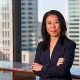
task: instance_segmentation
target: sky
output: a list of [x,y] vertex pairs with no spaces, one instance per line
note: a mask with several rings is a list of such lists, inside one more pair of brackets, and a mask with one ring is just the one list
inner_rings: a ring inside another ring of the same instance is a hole
[[66,21],[68,20],[68,0],[38,0],[38,21],[40,21],[41,22],[44,14],[46,14],[44,13],[50,10],[56,10],[60,11],[63,15]]

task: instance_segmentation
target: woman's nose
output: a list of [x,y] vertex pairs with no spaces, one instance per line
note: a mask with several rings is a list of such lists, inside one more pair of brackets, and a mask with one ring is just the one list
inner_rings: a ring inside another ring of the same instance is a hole
[[51,26],[51,28],[55,28],[55,24],[53,23]]

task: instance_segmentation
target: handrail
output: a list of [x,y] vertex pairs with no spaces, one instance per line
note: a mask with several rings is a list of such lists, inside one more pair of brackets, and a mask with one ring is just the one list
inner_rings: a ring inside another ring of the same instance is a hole
[[75,79],[80,80],[80,75],[73,75],[72,73],[72,79]]
[[72,66],[71,70],[69,71],[71,71],[72,79],[73,80],[80,80],[80,67],[78,66]]

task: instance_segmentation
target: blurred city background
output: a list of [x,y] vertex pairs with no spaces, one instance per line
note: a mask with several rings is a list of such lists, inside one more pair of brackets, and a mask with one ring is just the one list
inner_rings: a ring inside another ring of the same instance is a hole
[[75,55],[73,66],[75,66],[80,67],[80,0],[0,0],[0,61],[18,62],[23,63],[28,63],[32,64],[35,56],[37,44],[42,40],[41,33],[41,26],[42,18],[45,12],[54,9],[52,10],[57,10],[61,12],[64,16],[66,21],[67,28],[67,32],[66,34],[68,37],[76,42],[76,46]]

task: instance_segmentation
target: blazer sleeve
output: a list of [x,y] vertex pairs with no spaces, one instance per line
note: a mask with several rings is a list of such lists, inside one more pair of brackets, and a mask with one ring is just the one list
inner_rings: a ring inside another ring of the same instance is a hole
[[[42,43],[39,43],[37,47],[35,57],[34,62],[37,63],[41,64],[40,59],[41,53],[40,44]],[[33,69],[34,74],[37,76],[41,76],[41,71],[34,71]]]
[[41,74],[40,72],[41,75],[39,76],[46,77],[52,77],[50,76],[58,77],[62,77],[66,75],[67,73],[68,75],[68,71],[69,72],[71,67],[73,63],[75,52],[76,45],[73,41],[72,43],[70,43],[65,46],[64,59],[65,59],[63,64],[62,64],[58,66],[53,66],[49,65],[45,66],[41,69]]

